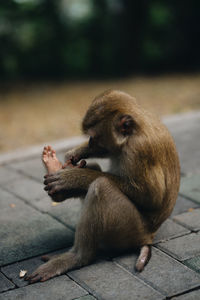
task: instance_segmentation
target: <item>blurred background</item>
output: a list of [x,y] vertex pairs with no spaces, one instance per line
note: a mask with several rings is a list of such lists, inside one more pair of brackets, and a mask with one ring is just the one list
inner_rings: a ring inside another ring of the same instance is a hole
[[200,7],[200,1],[196,0],[186,1],[170,0],[32,0],[0,0],[0,153],[22,147],[68,137],[80,134],[80,121],[92,99],[99,93],[109,88],[121,89],[136,97],[143,106],[161,117],[166,115],[193,110],[200,109],[200,19],[199,15]]

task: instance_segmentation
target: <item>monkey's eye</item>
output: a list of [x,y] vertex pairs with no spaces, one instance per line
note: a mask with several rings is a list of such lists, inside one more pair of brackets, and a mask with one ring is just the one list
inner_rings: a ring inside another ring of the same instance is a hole
[[134,122],[131,116],[127,115],[125,115],[121,117],[119,122],[118,129],[120,133],[126,136],[127,135],[131,135],[133,131],[134,127]]
[[123,123],[123,127],[124,129],[128,129],[129,128],[131,124],[130,121],[127,121]]

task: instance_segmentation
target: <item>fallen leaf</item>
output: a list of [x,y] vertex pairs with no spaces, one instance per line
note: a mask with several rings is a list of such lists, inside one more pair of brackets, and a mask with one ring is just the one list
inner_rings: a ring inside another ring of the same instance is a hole
[[13,204],[9,204],[10,207],[13,208],[16,206],[16,205],[12,203]]
[[27,274],[27,270],[20,270],[19,277],[22,278]]
[[60,204],[57,202],[52,201],[51,205],[54,206],[56,206]]
[[189,207],[188,212],[192,212],[194,209],[195,208],[190,208]]

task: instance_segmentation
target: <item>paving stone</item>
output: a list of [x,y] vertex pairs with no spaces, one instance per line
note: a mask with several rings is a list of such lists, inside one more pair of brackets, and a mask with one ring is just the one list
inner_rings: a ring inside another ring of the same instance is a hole
[[19,276],[20,270],[27,270],[30,275],[38,266],[42,264],[41,258],[39,257],[35,257],[37,258],[32,258],[27,260],[15,263],[1,268],[2,273],[6,275],[6,277],[10,279],[16,286],[21,287],[28,285],[28,282],[23,279],[25,278],[20,278]]
[[[0,219],[0,265],[4,265],[34,256],[52,251],[58,249],[66,247],[71,245],[73,240],[73,232],[65,226],[49,216],[41,213],[30,207],[12,195],[8,195],[5,197],[6,191],[0,191],[1,200],[0,205],[1,218]],[[11,207],[7,202],[9,197],[13,197]]]
[[61,299],[71,300],[78,297],[89,294],[88,293],[88,292],[71,280],[65,275],[58,277],[42,283],[38,283],[34,284],[1,294],[0,295],[0,300],[14,300],[18,299],[23,300],[32,299],[30,300],[46,299],[50,300]]
[[134,274],[137,274],[138,277],[146,282],[160,292],[168,297],[175,295],[196,287],[200,285],[200,276],[177,261],[154,247],[152,247],[152,256],[149,262],[145,268],[141,273],[137,273],[134,269],[137,257],[136,255],[128,255],[117,258],[114,260],[118,263]]
[[188,177],[185,177],[181,179],[180,194],[181,194],[198,203],[200,203],[200,174],[196,174],[196,175]]
[[78,222],[80,216],[81,208],[81,203],[80,199],[70,198],[72,199],[68,199],[61,204],[54,207],[51,206],[51,209],[47,212],[51,215],[55,217],[70,228],[74,230]]
[[184,265],[185,264],[190,268],[199,273],[200,273],[200,256],[197,256],[188,260],[184,261]]
[[178,296],[179,297],[174,297],[173,300],[196,300],[200,299],[200,291],[198,288],[198,290],[190,292],[186,294]]
[[156,235],[154,241],[154,243],[158,243],[158,242],[170,239],[176,237],[186,234],[188,234],[190,231],[182,226],[176,223],[169,219],[167,219],[161,226]]
[[[23,287],[28,285],[28,282],[24,280],[25,279],[19,277],[19,274],[20,270],[27,270],[27,274],[31,274],[36,268],[44,263],[41,259],[41,258],[40,254],[39,256],[11,264],[1,268],[2,273],[9,279],[18,287]],[[47,254],[52,256],[64,253],[69,250],[69,248],[65,248],[63,249],[54,251],[50,253],[47,253]]]
[[192,112],[184,115],[171,116],[171,117],[165,119],[165,123],[174,137],[179,154],[180,158],[181,166],[183,173],[199,173],[200,169],[200,129],[199,131],[200,125],[200,112]]
[[6,183],[8,182],[12,182],[20,177],[21,177],[21,175],[15,171],[13,170],[11,170],[3,166],[0,166],[0,186],[2,186]]
[[32,205],[34,205],[34,201],[35,202],[45,197],[46,197],[46,191],[45,193],[43,184],[39,183],[32,179],[24,177],[18,179],[13,182],[10,182],[4,185],[4,188],[8,191],[9,191],[22,198],[26,201],[30,203]]
[[[4,213],[9,213],[10,210],[15,208],[16,205],[20,203],[20,205],[23,205],[24,202],[16,197],[16,196],[4,190],[0,187],[0,200],[1,198],[0,205],[0,211],[1,215],[6,214]],[[0,217],[0,221],[1,223],[1,219]]]
[[[23,177],[22,179],[16,181],[16,184],[13,183],[6,187],[7,191],[11,188],[14,193],[20,197],[21,197],[32,206],[43,212],[47,212],[54,217],[74,230],[80,215],[81,203],[80,199],[76,198],[71,198],[61,203],[59,203],[55,206],[55,202],[53,203],[50,197],[46,193],[43,189],[43,185],[32,180],[28,178],[28,179]],[[30,191],[34,191],[29,195]],[[19,189],[18,187],[19,184]]]
[[34,158],[22,161],[15,162],[8,165],[9,168],[12,169],[17,170],[23,173],[24,174],[34,178],[38,181],[41,182],[43,182],[43,178],[45,173],[45,169],[41,160],[41,157],[36,157],[38,158]]
[[82,268],[79,270],[73,271],[67,274],[71,277],[82,286],[86,288],[89,292],[99,299],[109,300],[112,299],[122,300],[127,299],[131,300],[132,299],[149,299],[147,300],[165,299],[162,295],[136,277],[127,272],[112,262],[104,261],[102,262],[98,262],[89,266]]
[[10,281],[0,272],[0,292],[4,292],[11,289],[15,288],[15,285]]
[[178,198],[176,202],[175,206],[172,213],[170,217],[172,217],[178,215],[182,213],[187,212],[192,208],[196,208],[200,207],[200,202],[199,204],[189,200],[181,196],[178,196]]
[[195,210],[175,216],[173,219],[184,226],[194,231],[196,231],[200,230],[200,209],[195,209]]
[[173,256],[174,257],[181,261],[191,258],[197,255],[200,255],[200,246],[199,248],[200,242],[200,233],[194,233],[180,237],[161,243],[158,244],[157,247]]
[[81,207],[81,203],[80,199],[76,198],[71,198],[59,203],[52,202],[49,196],[46,196],[46,197],[37,201],[36,200],[33,204],[35,208],[36,207],[41,211],[46,212],[68,226],[69,227],[74,230],[78,221],[80,215]]

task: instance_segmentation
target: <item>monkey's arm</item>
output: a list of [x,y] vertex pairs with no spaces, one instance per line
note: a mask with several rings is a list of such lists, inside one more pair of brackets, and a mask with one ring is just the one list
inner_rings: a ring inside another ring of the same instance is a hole
[[78,146],[70,150],[65,153],[65,159],[66,161],[73,158],[73,162],[76,163],[83,158],[88,158],[90,154],[89,144],[87,140],[86,142],[85,142]]
[[152,203],[151,201],[143,202],[141,198],[137,198],[134,187],[130,184],[128,184],[126,179],[104,172],[92,169],[86,168],[69,168],[71,169],[66,169],[56,172],[58,173],[46,175],[44,183],[45,185],[45,189],[52,198],[53,200],[58,202],[74,196],[80,196],[86,194],[90,185],[93,181],[99,177],[106,177],[112,181],[114,185],[115,183],[121,191],[138,206],[145,209],[157,209],[158,203]]
[[108,152],[104,149],[94,144],[96,143],[92,142],[92,140],[90,137],[89,141],[87,141],[80,145],[66,152],[65,156],[65,160],[67,161],[70,160],[75,164],[81,160],[81,159],[85,159],[91,157],[105,157],[107,153]]

